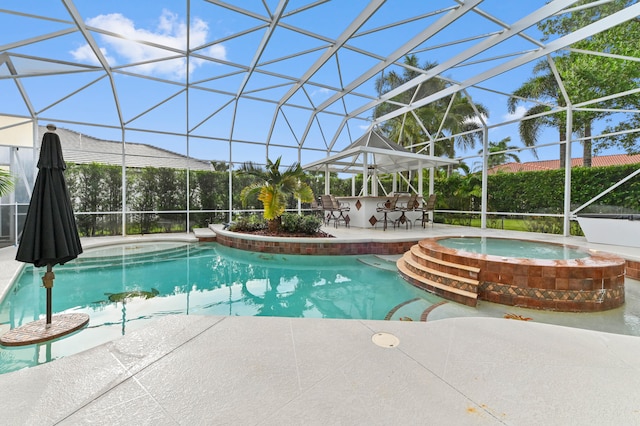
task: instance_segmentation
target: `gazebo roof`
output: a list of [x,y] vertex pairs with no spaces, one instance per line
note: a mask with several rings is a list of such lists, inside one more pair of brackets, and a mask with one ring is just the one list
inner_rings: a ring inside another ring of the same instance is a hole
[[370,130],[340,152],[322,159],[302,166],[306,170],[315,171],[324,170],[327,165],[332,172],[357,174],[363,172],[364,168],[375,169],[379,173],[393,173],[403,171],[442,166],[459,163],[459,161],[447,158],[426,155],[411,152],[400,145],[390,140],[375,130]]

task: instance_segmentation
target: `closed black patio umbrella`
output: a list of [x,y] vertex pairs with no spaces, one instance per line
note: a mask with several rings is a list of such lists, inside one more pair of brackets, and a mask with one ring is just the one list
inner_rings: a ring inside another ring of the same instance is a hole
[[[33,264],[37,267],[47,266],[47,271],[43,278],[43,284],[47,293],[47,300],[46,325],[51,324],[51,295],[54,277],[53,266],[57,264],[63,264],[75,258],[82,252],[82,248],[79,237],[69,194],[63,173],[66,167],[63,157],[59,136],[52,132],[46,132],[43,137],[38,165],[38,172],[17,253],[16,260]],[[49,125],[48,130],[55,130],[55,126]]]

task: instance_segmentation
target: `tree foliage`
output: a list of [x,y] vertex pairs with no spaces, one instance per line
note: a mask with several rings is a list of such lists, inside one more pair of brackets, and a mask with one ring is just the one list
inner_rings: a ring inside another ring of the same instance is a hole
[[566,113],[562,111],[553,114],[537,115],[552,111],[553,105],[566,106],[566,102],[556,79],[551,70],[549,63],[545,60],[537,63],[533,68],[534,75],[526,81],[508,98],[507,105],[509,113],[515,113],[517,106],[532,99],[538,102],[526,111],[519,125],[519,135],[525,146],[534,147],[538,144],[543,127],[557,127],[560,141],[559,150],[560,166],[564,167],[565,148],[566,132]]
[[[612,112],[602,110],[637,110],[640,104],[640,93],[634,93],[620,97],[606,97],[629,91],[640,87],[640,70],[637,60],[640,56],[640,19],[629,16],[629,20],[578,42],[571,46],[572,50],[562,54],[555,60],[564,85],[573,103],[579,103],[591,100],[603,99],[587,106],[601,111],[585,110],[577,111],[574,115],[575,128],[581,136],[585,138],[585,156],[590,154],[591,125],[598,120],[609,119],[614,122],[605,129],[605,133],[627,131],[640,128],[640,120],[637,113],[629,112],[617,113],[614,118]],[[560,15],[539,23],[539,29],[547,36],[568,34],[635,3],[635,0],[614,0],[594,7],[581,8],[577,7],[572,13]],[[623,148],[629,153],[638,151],[639,135],[637,131],[595,139],[594,146],[596,151],[615,146]],[[591,1],[581,0],[575,6],[587,5]]]
[[[514,145],[508,145],[511,141],[511,137],[507,137],[497,142],[490,141],[488,144],[488,150],[489,154],[488,159],[488,167],[490,168],[510,162],[520,162],[520,158],[513,151],[518,149],[518,147]],[[484,150],[480,149],[477,154],[482,155]]]
[[[97,163],[90,164],[69,164],[65,172],[65,176],[73,204],[74,211],[78,213],[87,212],[115,212],[122,209],[122,195],[121,166],[110,166]],[[92,236],[114,233],[119,229],[119,218],[112,214],[101,215],[97,214],[79,214],[76,222],[81,235]]]
[[[640,126],[638,114],[621,113],[613,117],[611,110],[636,110],[640,104],[640,93],[619,97],[610,96],[638,88],[640,80],[640,69],[637,65],[637,59],[640,55],[640,45],[636,42],[640,36],[640,21],[636,18],[577,42],[571,48],[554,55],[553,60],[560,82],[556,78],[547,60],[540,61],[534,68],[534,75],[515,91],[508,101],[508,110],[514,113],[516,106],[531,98],[539,102],[527,111],[519,127],[520,137],[526,146],[536,146],[542,127],[556,127],[559,132],[560,164],[564,167],[566,128],[567,113],[563,111],[529,119],[537,114],[551,111],[554,104],[562,108],[568,105],[562,89],[566,92],[570,105],[581,104],[589,108],[578,108],[573,110],[571,134],[576,133],[581,139],[583,146],[583,165],[590,168],[593,148],[597,151],[616,145],[633,153],[639,133],[618,134],[592,141],[592,128],[595,122],[612,119],[615,124],[605,129],[605,133],[636,129]],[[546,40],[552,36],[564,36],[620,10],[635,2],[627,0],[616,0],[593,7],[580,8],[592,2],[583,0],[576,3],[574,12],[555,16],[538,24]]]

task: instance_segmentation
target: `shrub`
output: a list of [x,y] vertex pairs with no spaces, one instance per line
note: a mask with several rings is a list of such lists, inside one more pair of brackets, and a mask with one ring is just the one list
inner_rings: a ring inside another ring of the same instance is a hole
[[284,232],[291,233],[296,233],[301,227],[302,220],[302,216],[297,214],[285,213],[281,216],[282,220],[281,227]]
[[252,215],[240,217],[230,227],[230,231],[243,232],[253,232],[263,230],[267,228],[267,223],[265,219],[260,215],[252,214]]
[[303,216],[291,213],[286,213],[282,215],[282,221],[281,226],[283,231],[288,233],[312,235],[318,232],[322,225],[322,220],[314,215],[309,215]]
[[301,232],[308,234],[314,234],[320,231],[323,221],[316,216],[312,215],[307,215],[303,217],[301,225]]

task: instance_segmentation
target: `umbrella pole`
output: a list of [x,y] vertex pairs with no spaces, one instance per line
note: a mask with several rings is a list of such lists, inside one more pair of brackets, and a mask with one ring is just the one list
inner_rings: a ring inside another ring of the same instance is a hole
[[43,285],[46,289],[46,325],[50,325],[52,320],[52,291],[53,283],[55,275],[52,271],[52,265],[47,263],[47,271],[42,279]]

